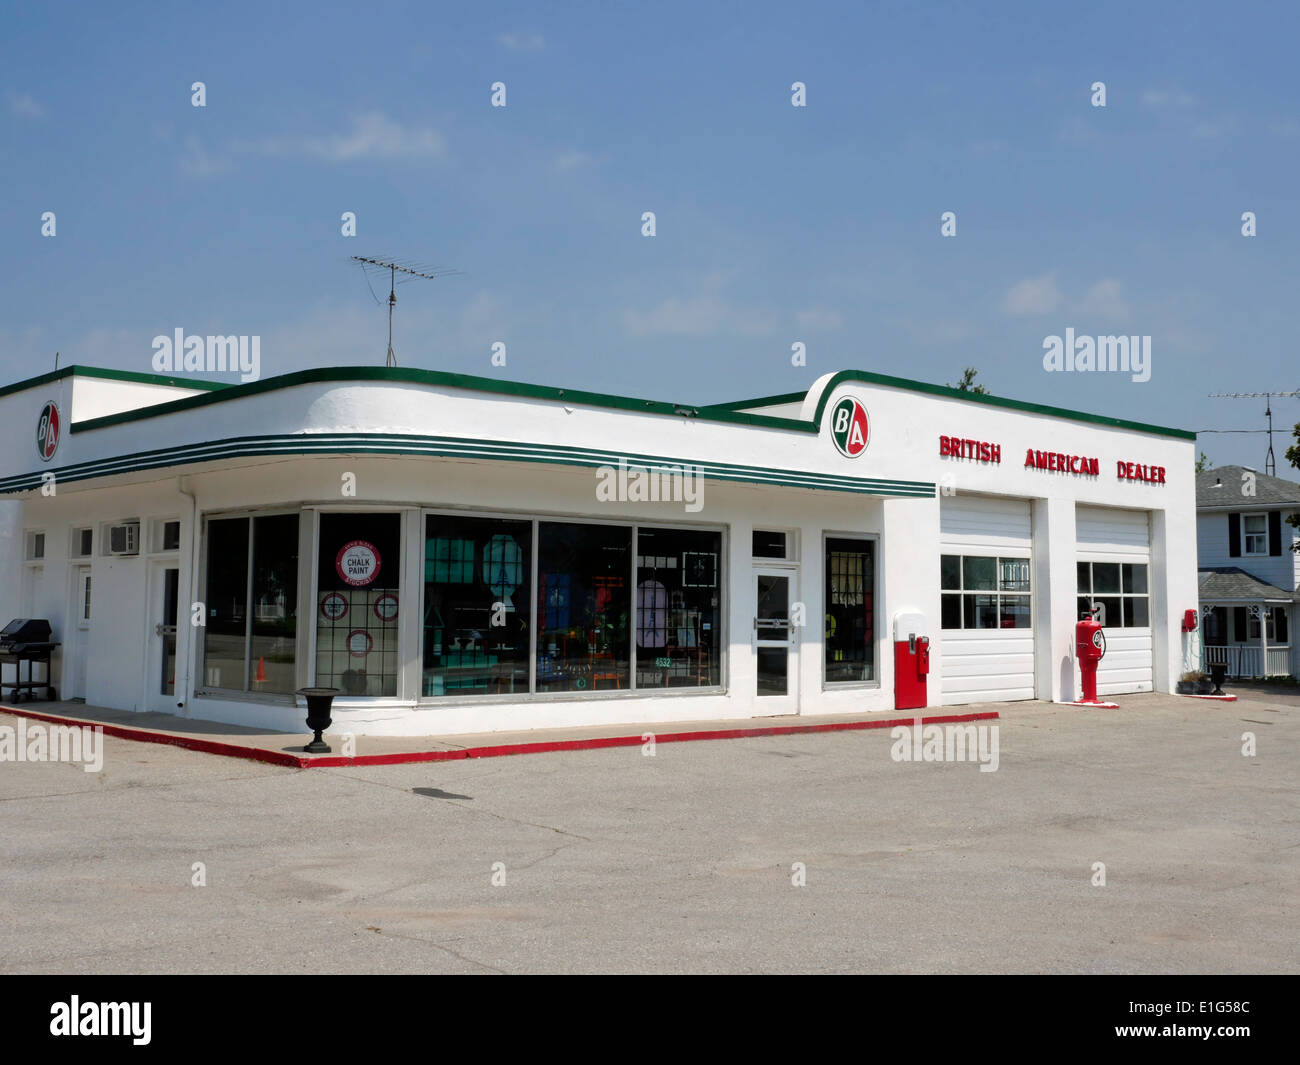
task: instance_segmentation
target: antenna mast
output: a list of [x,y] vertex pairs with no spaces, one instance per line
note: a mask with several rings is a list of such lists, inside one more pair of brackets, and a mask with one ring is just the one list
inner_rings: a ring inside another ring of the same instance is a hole
[[1300,398],[1300,390],[1286,392],[1221,393],[1210,394],[1210,398],[1266,398],[1265,414],[1267,422],[1268,446],[1265,465],[1265,473],[1269,476],[1276,476],[1276,466],[1273,445],[1273,429],[1271,405],[1271,398]]
[[392,338],[393,312],[397,301],[395,295],[396,273],[400,271],[412,277],[432,280],[447,276],[458,275],[460,271],[450,270],[439,270],[416,263],[407,264],[392,260],[356,256],[352,256],[353,261],[360,263],[364,269],[373,268],[388,270],[390,274],[390,293],[388,299],[388,342],[386,356],[386,367],[396,367],[397,363]]

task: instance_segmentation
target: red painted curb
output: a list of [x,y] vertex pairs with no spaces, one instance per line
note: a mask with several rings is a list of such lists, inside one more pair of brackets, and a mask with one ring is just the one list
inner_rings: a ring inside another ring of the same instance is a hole
[[[640,735],[511,744],[444,751],[409,752],[348,758],[339,756],[305,757],[286,752],[247,747],[148,730],[105,724],[0,706],[0,712],[60,724],[102,728],[105,735],[141,742],[176,746],[204,753],[240,758],[293,768],[391,765],[617,747],[638,746],[645,742]],[[671,733],[653,733],[655,744],[888,728],[912,725],[916,719],[910,717],[882,720],[865,720],[806,725],[777,726]],[[955,723],[1000,718],[996,711],[922,717],[921,725]]]
[[1063,702],[1057,705],[1074,706],[1087,708],[1108,709],[1116,709],[1120,708],[1120,704],[1109,702],[1100,702],[1069,701]]

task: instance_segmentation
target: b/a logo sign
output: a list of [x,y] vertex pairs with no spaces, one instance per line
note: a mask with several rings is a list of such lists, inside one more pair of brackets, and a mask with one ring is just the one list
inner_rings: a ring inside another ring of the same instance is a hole
[[48,461],[53,458],[59,443],[61,427],[61,420],[59,410],[56,404],[51,401],[45,404],[39,417],[36,433],[36,445],[38,453],[42,461]]
[[843,399],[834,407],[831,418],[831,436],[836,447],[845,457],[855,458],[861,455],[869,444],[869,424],[866,410],[858,400],[848,397]]

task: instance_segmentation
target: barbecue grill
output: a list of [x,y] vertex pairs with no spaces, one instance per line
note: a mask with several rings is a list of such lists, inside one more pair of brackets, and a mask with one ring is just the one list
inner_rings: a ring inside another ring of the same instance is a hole
[[[12,689],[12,699],[17,702],[25,691],[28,700],[35,698],[35,688],[42,687],[46,688],[46,698],[51,701],[55,696],[50,681],[50,655],[59,643],[50,639],[52,632],[49,622],[44,619],[14,619],[0,633],[0,667],[7,663],[15,664],[15,678]],[[35,680],[35,663],[45,663],[45,681]],[[22,680],[21,665],[24,661],[28,664],[27,681]],[[0,682],[0,696],[5,686]]]

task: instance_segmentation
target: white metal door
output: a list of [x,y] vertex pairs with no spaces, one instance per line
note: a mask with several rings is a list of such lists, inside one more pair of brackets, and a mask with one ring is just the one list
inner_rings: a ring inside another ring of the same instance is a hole
[[173,565],[154,565],[151,571],[149,644],[150,652],[146,657],[147,669],[145,706],[152,711],[176,714],[178,699],[176,694],[179,569]]
[[[1145,511],[1080,506],[1076,508],[1076,533],[1079,569],[1080,599],[1103,608],[1097,619],[1104,625],[1107,651],[1098,668],[1098,695],[1109,695],[1154,690],[1154,642],[1151,624],[1152,586],[1149,516]],[[1091,595],[1083,594],[1089,583]]]
[[941,634],[943,705],[950,705],[1035,698],[1035,646],[1033,622],[1036,598],[1032,582],[1032,529],[1029,501],[972,495],[958,495],[941,500],[942,603]]
[[756,568],[754,572],[755,614],[753,626],[757,696],[755,706],[756,717],[798,714],[798,632],[793,609],[797,599],[797,573],[794,569]]
[[59,696],[64,699],[86,698],[86,681],[90,618],[93,585],[90,566],[78,566],[73,569],[71,624],[68,628],[66,645],[63,649],[63,674]]

